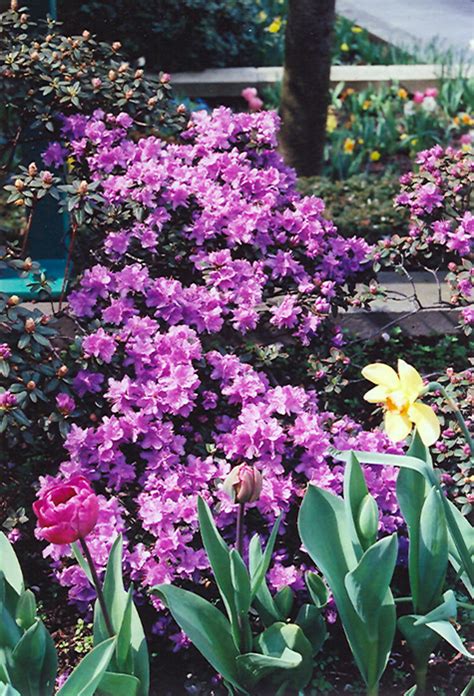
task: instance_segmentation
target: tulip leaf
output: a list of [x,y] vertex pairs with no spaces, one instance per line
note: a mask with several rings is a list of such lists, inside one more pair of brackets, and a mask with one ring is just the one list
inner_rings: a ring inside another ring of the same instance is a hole
[[0,531],[0,570],[3,574],[8,584],[11,586],[18,596],[20,596],[24,590],[24,585],[23,576],[19,562],[10,542],[4,533]]
[[467,696],[471,693],[474,688],[474,676],[473,676],[468,683],[461,693],[460,696]]
[[288,650],[300,655],[302,661],[292,669],[292,674],[287,676],[287,683],[295,689],[302,689],[307,685],[311,678],[313,670],[313,653],[311,644],[305,636],[301,628],[295,624],[288,624],[281,622],[277,622],[259,635],[256,641],[258,648],[264,655],[276,658],[283,659],[289,655]]
[[71,547],[74,556],[79,565],[92,586],[94,585],[92,576],[90,568],[86,560],[83,555],[79,546],[77,542],[72,542]]
[[255,653],[247,653],[243,655],[239,655],[236,660],[240,672],[242,681],[250,688],[255,687],[261,680],[267,676],[277,676],[279,671],[295,670],[302,664],[303,660],[302,655],[286,647],[281,656],[277,657]]
[[[122,573],[122,550],[123,544],[122,537],[120,534],[115,541],[110,552],[103,585],[104,598],[111,620],[114,631],[119,635],[123,625],[124,633],[128,632],[124,620],[129,604],[129,594],[124,587]],[[127,665],[133,666],[133,675],[139,679],[140,684],[138,696],[147,696],[149,688],[149,662],[147,645],[142,624],[137,610],[132,601],[130,623],[130,647],[131,655],[127,657]],[[103,641],[108,639],[108,634],[100,605],[96,600],[94,612],[94,645],[98,645]],[[119,651],[122,669],[118,668],[119,672],[124,670],[124,647],[127,640],[119,636],[117,643],[117,650]],[[115,661],[111,661],[113,666]]]
[[414,624],[416,626],[426,624],[433,621],[455,619],[457,614],[457,603],[453,590],[449,590],[443,594],[443,602],[424,616],[419,617]]
[[174,619],[195,646],[214,668],[224,679],[235,687],[239,687],[239,676],[235,660],[239,653],[234,641],[230,624],[223,614],[209,602],[201,597],[183,589],[170,585],[163,584],[153,587],[151,592],[159,596],[169,609]]
[[11,656],[12,666],[10,670],[11,681],[14,687],[18,689],[23,696],[35,696],[39,693],[44,694],[52,694],[54,689],[57,667],[56,651],[51,637],[42,622],[38,619],[25,632],[15,647]]
[[474,598],[474,579],[468,575],[469,562],[472,564],[472,559],[474,547],[474,528],[467,519],[453,503],[444,499],[443,502],[448,528],[448,546],[450,562],[460,577],[471,597]]
[[84,657],[80,663],[74,670],[56,696],[94,696],[95,693],[108,667],[114,653],[117,638],[113,637],[102,642]]
[[116,673],[110,672],[105,672],[97,691],[97,696],[137,696],[139,692],[140,684],[139,680],[135,677],[129,674]]
[[16,689],[9,684],[6,684],[2,682],[0,682],[0,696],[23,696]]
[[352,452],[346,464],[344,475],[343,492],[344,503],[346,512],[346,518],[350,529],[353,547],[357,559],[360,559],[364,550],[363,545],[363,541],[360,537],[358,526],[358,521],[359,511],[364,500],[368,493],[366,482],[359,462]]
[[[272,597],[264,578],[256,592],[253,602],[265,626],[271,625],[274,621],[278,621],[283,619]],[[256,533],[250,541],[249,550],[249,569],[251,578],[255,576],[255,573],[262,559],[263,554],[260,543],[259,537]]]
[[325,607],[329,600],[329,592],[322,578],[315,573],[308,571],[305,576],[305,580],[308,591],[315,606],[321,609]]
[[250,578],[245,564],[237,550],[232,549],[229,556],[230,562],[231,579],[234,591],[234,600],[237,611],[240,615],[245,614],[249,611],[251,598],[250,585]]
[[281,513],[275,522],[271,533],[261,559],[251,576],[252,597],[254,598],[261,584],[265,577],[271,562],[273,552],[276,540],[282,517]]
[[398,544],[396,535],[394,534],[378,541],[365,552],[356,568],[345,576],[345,586],[350,599],[356,612],[366,627],[370,640],[376,640],[378,631],[380,613],[383,601],[389,589],[396,562]]
[[410,688],[405,692],[404,692],[403,696],[415,696],[417,691],[417,687],[416,684]]
[[435,635],[427,626],[421,625],[415,625],[420,617],[417,615],[406,615],[399,618],[398,623],[398,628],[406,640],[409,648],[413,654],[415,665],[419,668],[425,668],[430,655],[436,647],[440,641],[439,636]]
[[28,630],[35,622],[37,614],[37,607],[35,597],[31,590],[25,590],[19,598],[16,608],[16,623],[24,630]]
[[284,619],[288,618],[293,606],[294,602],[295,596],[292,590],[289,586],[285,586],[279,590],[274,597],[274,602],[279,612]]
[[420,518],[418,574],[420,591],[420,595],[416,609],[417,613],[425,613],[435,606],[439,601],[446,575],[448,563],[448,536],[446,522],[440,495],[433,487],[426,499],[422,509]]
[[201,537],[220,593],[229,619],[233,630],[234,639],[238,644],[238,621],[237,612],[234,601],[234,589],[231,576],[230,561],[230,549],[218,531],[211,512],[206,502],[199,495],[198,500],[198,512]]
[[313,656],[317,654],[321,648],[327,637],[326,625],[323,617],[319,609],[310,604],[304,604],[299,611],[295,623],[301,627],[305,636],[311,644],[313,652]]
[[451,623],[445,620],[443,621],[432,621],[426,624],[426,626],[443,638],[447,642],[455,648],[461,654],[469,659],[474,660],[474,655],[468,651]]

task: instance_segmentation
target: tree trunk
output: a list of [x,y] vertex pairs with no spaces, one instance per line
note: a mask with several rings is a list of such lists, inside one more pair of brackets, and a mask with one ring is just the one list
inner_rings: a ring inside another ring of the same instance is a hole
[[331,59],[331,37],[335,15],[335,0],[289,0],[285,45],[285,62],[280,111],[282,126],[280,133],[280,149],[287,164],[294,167],[299,175],[308,176],[320,173],[322,167],[328,103]]

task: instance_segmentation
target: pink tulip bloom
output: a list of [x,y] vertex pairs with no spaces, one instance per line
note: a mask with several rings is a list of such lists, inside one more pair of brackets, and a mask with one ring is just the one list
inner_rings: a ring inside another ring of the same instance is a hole
[[233,468],[223,484],[223,489],[235,503],[243,504],[256,502],[259,499],[262,488],[262,475],[255,467],[244,464]]
[[432,88],[427,88],[424,93],[425,98],[426,97],[430,97],[435,98],[438,96],[438,89],[434,87],[430,87]]
[[250,111],[259,111],[263,106],[263,101],[258,97],[258,93],[256,88],[252,87],[248,87],[242,90],[241,95],[247,103]]
[[419,104],[420,104],[424,101],[425,95],[423,92],[417,91],[414,94],[413,98],[413,102]]
[[38,519],[38,536],[54,544],[68,544],[86,536],[91,532],[97,521],[99,510],[98,499],[85,477],[77,475],[62,483],[56,483],[43,490],[38,499],[33,505],[34,512]]

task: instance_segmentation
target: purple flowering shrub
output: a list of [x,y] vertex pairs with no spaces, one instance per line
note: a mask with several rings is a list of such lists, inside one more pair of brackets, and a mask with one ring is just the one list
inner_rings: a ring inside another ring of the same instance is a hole
[[471,196],[474,180],[474,161],[471,154],[463,150],[449,147],[445,149],[438,145],[419,153],[417,158],[418,170],[402,175],[400,181],[402,185],[400,194],[394,199],[396,205],[409,211],[409,230],[407,236],[395,235],[379,243],[374,255],[376,271],[382,268],[413,268],[426,269],[436,274],[440,271],[449,270],[446,277],[451,293],[449,307],[461,307],[461,317],[466,326],[472,325],[474,317],[471,301],[473,284],[472,254],[474,235],[474,219],[471,206]]
[[[105,491],[100,522],[90,537],[96,561],[103,563],[115,531],[128,529],[127,569],[135,584],[145,590],[154,584],[176,580],[204,584],[209,565],[197,534],[197,495],[202,495],[210,504],[225,535],[230,534],[235,522],[235,508],[219,488],[233,464],[253,462],[264,475],[262,496],[249,512],[248,527],[265,533],[280,511],[287,515],[268,580],[277,589],[287,584],[301,589],[305,560],[295,534],[296,511],[308,480],[340,493],[343,468],[331,461],[329,447],[399,452],[380,431],[366,432],[355,420],[320,409],[315,390],[292,382],[293,365],[287,364],[286,379],[278,381],[270,369],[253,367],[248,343],[275,342],[284,330],[296,345],[324,354],[341,339],[328,318],[346,303],[349,289],[363,265],[369,247],[360,239],[343,239],[324,216],[322,200],[297,194],[294,174],[275,153],[277,117],[271,113],[234,115],[224,107],[212,113],[194,113],[181,142],[165,142],[152,136],[137,141],[128,136],[129,118],[96,113],[90,118],[74,116],[63,123],[64,145],[84,183],[82,196],[70,196],[70,211],[89,205],[94,213],[85,215],[96,243],[91,251],[93,261],[69,296],[69,304],[77,322],[81,348],[73,383],[74,398],[90,419],[73,424],[64,443],[70,457],[60,465],[60,475],[83,473]],[[389,533],[401,525],[394,491],[395,473],[387,468],[366,468],[367,481],[381,509],[381,528]],[[65,547],[49,547],[60,583],[69,586],[71,599],[85,602],[92,593],[81,569],[67,560]],[[167,631],[168,618],[161,617],[156,630]]]

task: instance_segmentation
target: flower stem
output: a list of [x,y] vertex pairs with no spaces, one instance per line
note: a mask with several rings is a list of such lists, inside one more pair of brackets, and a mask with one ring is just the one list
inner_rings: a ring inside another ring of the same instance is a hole
[[443,385],[437,382],[430,382],[426,388],[426,392],[435,391],[439,391],[444,397],[448,405],[453,412],[466,440],[467,443],[470,449],[471,455],[474,455],[474,441],[471,436],[465,421],[457,404],[448,393]]
[[85,557],[90,569],[93,582],[99,603],[104,619],[107,631],[110,637],[113,637],[115,634],[106,605],[100,581],[98,577],[96,567],[85,539],[80,537],[79,541]]
[[245,503],[239,503],[237,515],[236,534],[236,549],[242,558],[243,556],[244,527],[244,519]]

